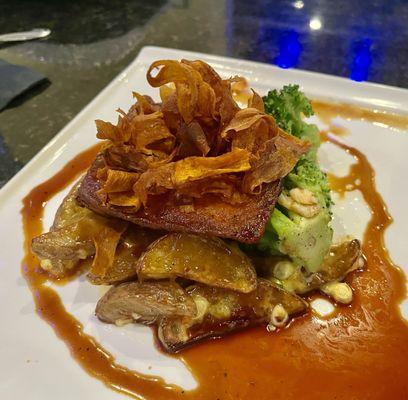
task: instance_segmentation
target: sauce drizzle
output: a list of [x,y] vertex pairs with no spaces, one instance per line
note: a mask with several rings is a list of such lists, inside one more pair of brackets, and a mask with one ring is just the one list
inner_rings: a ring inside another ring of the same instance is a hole
[[29,251],[32,238],[42,233],[42,220],[44,207],[49,199],[79,176],[90,164],[99,148],[94,147],[78,155],[53,177],[35,188],[24,198],[22,213],[25,238],[25,254],[22,271],[32,292],[38,313],[67,345],[76,361],[92,376],[102,381],[110,388],[137,399],[156,400],[178,399],[213,400],[252,399],[261,400],[281,400],[374,399],[379,400],[408,398],[408,327],[401,317],[398,306],[405,295],[405,280],[401,271],[393,265],[384,244],[384,231],[393,221],[375,185],[375,174],[366,157],[358,150],[342,143],[332,135],[322,132],[322,138],[350,153],[357,160],[346,177],[330,176],[331,188],[339,194],[355,189],[360,190],[372,212],[363,240],[363,247],[368,267],[363,273],[354,273],[347,278],[356,293],[352,306],[344,307],[330,320],[322,320],[311,314],[295,319],[289,328],[269,335],[263,327],[252,329],[217,340],[206,342],[183,352],[178,356],[195,376],[199,386],[190,392],[166,383],[160,378],[148,376],[129,370],[115,363],[114,358],[90,336],[84,333],[82,325],[66,311],[57,293],[47,283],[47,276],[38,270],[38,259]]
[[404,130],[408,130],[408,116],[386,112],[378,110],[373,110],[345,103],[323,102],[324,101],[312,100],[312,106],[315,113],[323,122],[328,124],[336,117],[340,117],[351,120],[361,120],[382,125],[391,128]]

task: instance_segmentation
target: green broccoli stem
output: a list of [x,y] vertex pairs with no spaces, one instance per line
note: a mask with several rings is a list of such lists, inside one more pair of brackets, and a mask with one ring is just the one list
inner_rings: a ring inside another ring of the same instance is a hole
[[296,229],[296,225],[294,224],[290,218],[289,218],[277,208],[275,208],[271,216],[270,220],[270,224],[277,234],[278,238],[281,240],[286,237],[289,233]]

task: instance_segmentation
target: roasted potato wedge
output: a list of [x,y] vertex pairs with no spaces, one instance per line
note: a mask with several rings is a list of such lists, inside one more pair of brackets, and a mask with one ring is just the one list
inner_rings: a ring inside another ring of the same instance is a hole
[[[89,255],[94,254],[95,250],[93,244],[87,243],[79,243],[74,240],[72,227],[65,232],[60,230],[70,225],[87,216],[94,214],[92,211],[79,205],[76,200],[78,189],[81,183],[80,179],[72,188],[59,207],[55,216],[53,224],[49,232],[43,234],[33,239],[32,244],[32,251],[41,259],[41,267],[55,277],[63,277],[77,266],[81,258],[85,258]],[[71,246],[64,246],[68,241]]]
[[289,293],[267,280],[259,279],[256,290],[250,293],[246,294],[224,289],[211,287],[204,285],[192,285],[185,290],[193,299],[197,308],[197,315],[193,317],[177,317],[171,316],[161,319],[158,330],[158,336],[166,351],[175,352],[200,340],[210,337],[218,337],[238,329],[263,323],[270,323],[274,316],[274,311],[276,307],[283,309],[287,319],[289,315],[300,313],[307,308],[307,303],[297,296]]
[[[364,264],[362,256],[361,245],[357,238],[349,241],[345,241],[340,244],[333,246],[324,260],[320,271],[309,275],[298,266],[294,265],[288,261],[285,261],[280,258],[274,258],[262,257],[253,259],[259,273],[264,277],[273,281],[278,281],[284,289],[292,293],[303,294],[311,291],[317,289],[328,282],[339,281],[343,280],[348,273],[356,269],[361,268]],[[277,268],[279,262],[282,267],[285,271],[277,274]]]
[[90,271],[87,275],[88,280],[92,283],[98,285],[102,284],[109,285],[124,282],[132,279],[137,278],[136,265],[140,256],[152,242],[153,242],[163,234],[159,231],[146,229],[135,225],[130,225],[127,230],[123,235],[115,253],[114,262],[103,277],[91,273]]
[[230,289],[240,292],[247,293],[255,290],[257,282],[255,270],[250,260],[236,245],[226,243],[220,239],[184,233],[171,233],[159,239],[151,245],[139,260],[137,269],[140,280],[157,279],[172,279],[178,277],[185,278],[212,286]]
[[340,244],[336,245],[331,248],[329,253],[324,260],[322,269],[319,273],[322,279],[326,282],[343,279],[350,272],[361,267],[358,261],[362,254],[361,244],[359,240],[355,239],[349,241],[345,241]]
[[51,230],[56,230],[62,228],[75,222],[85,217],[91,216],[95,213],[87,208],[86,208],[79,205],[76,199],[78,193],[78,189],[80,186],[82,181],[82,177],[72,188],[68,194],[63,200],[56,213]]
[[55,277],[63,277],[78,266],[79,261],[94,255],[96,250],[95,245],[95,240],[100,232],[117,232],[119,235],[129,223],[116,219],[103,217],[88,209],[82,207],[77,204],[76,198],[78,189],[80,182],[78,182],[64,199],[57,212],[52,226],[49,232],[43,234],[33,239],[32,244],[32,251],[41,259],[41,267]]
[[[73,260],[85,259],[95,253],[95,248],[91,236],[87,234],[85,227],[88,223],[82,219],[69,225],[43,234],[33,239],[32,245],[32,249],[39,257],[48,259]],[[89,229],[93,229],[92,223],[89,223]]]
[[176,316],[191,317],[195,316],[197,311],[196,306],[191,296],[186,293],[177,283],[161,281],[159,282],[127,282],[113,287],[101,298],[97,304],[95,313],[100,320],[107,323],[114,323],[118,325],[136,321],[141,323],[150,324],[163,317],[168,316]]
[[[67,271],[65,267],[72,268],[76,266],[79,260],[87,258],[95,254],[95,243],[94,239],[102,230],[106,231],[108,229],[118,232],[123,231],[126,227],[127,223],[116,219],[109,219],[93,213],[70,224],[43,234],[33,239],[32,244],[32,250],[41,260],[41,266],[54,276],[63,276]],[[70,261],[70,263],[65,263],[62,261]],[[59,259],[59,263],[55,262]],[[58,264],[59,268],[55,268]]]

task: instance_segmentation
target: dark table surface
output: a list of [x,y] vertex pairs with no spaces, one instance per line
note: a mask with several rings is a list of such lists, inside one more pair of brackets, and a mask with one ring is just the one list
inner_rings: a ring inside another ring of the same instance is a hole
[[53,34],[45,40],[0,46],[0,59],[32,68],[46,75],[50,81],[13,101],[11,105],[0,113],[0,187],[25,164],[114,77],[131,62],[144,45],[156,45],[191,50],[259,61],[275,64],[283,68],[298,68],[402,87],[408,88],[408,0],[223,0],[169,0],[130,1],[100,0],[87,1],[71,0],[20,0],[12,1],[0,0],[0,33],[31,29],[37,27],[50,28]]

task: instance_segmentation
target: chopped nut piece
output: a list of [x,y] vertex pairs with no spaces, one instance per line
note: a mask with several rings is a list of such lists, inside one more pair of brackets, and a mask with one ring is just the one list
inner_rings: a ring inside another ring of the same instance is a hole
[[353,293],[351,287],[347,283],[337,282],[329,282],[321,287],[320,290],[325,294],[333,298],[337,302],[344,304],[350,304],[353,298]]
[[363,269],[365,265],[365,261],[364,256],[361,256],[357,258],[357,259],[350,269],[350,272],[355,270],[359,270]]
[[314,194],[309,190],[308,189],[294,188],[295,189],[291,189],[289,193],[293,200],[297,202],[298,203],[305,205],[314,205],[318,204],[318,201]]
[[194,322],[201,322],[207,312],[210,305],[209,301],[204,297],[199,295],[196,295],[192,296],[195,303],[197,309],[197,313],[195,317],[193,319]]
[[296,269],[295,265],[291,262],[287,260],[283,261],[279,261],[275,266],[273,272],[274,277],[280,280],[285,280],[292,276]]
[[317,215],[320,211],[320,207],[318,204],[312,205],[307,205],[299,203],[290,196],[282,192],[278,199],[278,203],[284,207],[306,218],[311,218]]
[[43,259],[41,260],[40,261],[40,265],[43,270],[48,271],[52,269],[53,267],[52,261],[49,259]]
[[280,304],[277,304],[277,305],[273,307],[271,315],[271,320],[268,326],[271,325],[278,328],[278,327],[282,327],[286,325],[288,321],[289,317],[288,313],[284,307]]
[[115,321],[115,325],[118,327],[122,327],[128,324],[133,322],[133,320],[128,318],[124,318],[126,319],[119,319]]
[[329,300],[325,298],[321,298],[320,297],[313,299],[310,303],[310,305],[312,312],[320,318],[324,318],[328,317],[333,314],[333,313],[336,309],[333,303]]

